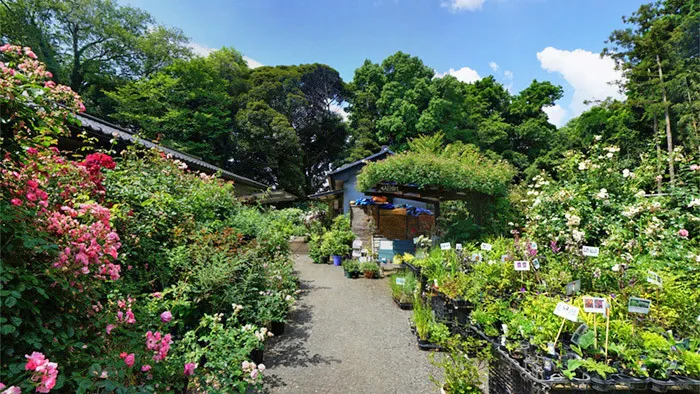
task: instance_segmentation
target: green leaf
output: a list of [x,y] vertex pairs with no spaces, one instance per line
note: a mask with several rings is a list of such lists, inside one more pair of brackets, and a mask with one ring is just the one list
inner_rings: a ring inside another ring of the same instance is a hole
[[6,298],[4,303],[6,307],[10,308],[17,304],[17,299],[11,296],[10,296]]
[[16,331],[16,327],[14,325],[6,324],[7,325],[3,325],[0,329],[0,333],[2,333],[2,335],[7,335],[15,332]]

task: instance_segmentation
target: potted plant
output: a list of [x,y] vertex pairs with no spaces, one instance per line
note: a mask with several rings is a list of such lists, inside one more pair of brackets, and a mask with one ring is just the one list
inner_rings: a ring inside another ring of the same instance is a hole
[[379,267],[376,263],[372,262],[366,262],[361,264],[361,268],[360,268],[366,278],[369,279],[377,278],[379,275]]
[[392,292],[392,296],[394,301],[400,308],[405,310],[412,309],[413,301],[417,285],[417,281],[415,277],[411,272],[391,276],[390,285]]
[[361,271],[360,268],[360,264],[358,261],[354,260],[345,260],[342,264],[342,266],[344,270],[345,277],[354,279],[359,277]]
[[321,250],[321,255],[326,256],[332,256],[334,265],[338,266],[342,266],[342,257],[348,255],[351,249],[352,242],[355,238],[355,236],[351,229],[349,218],[345,216],[337,216],[334,220],[330,230],[322,235]]
[[[469,346],[460,337],[445,344],[447,352],[444,356],[437,358],[431,354],[430,359],[432,364],[443,370],[442,377],[445,381],[441,381],[432,376],[431,379],[440,388],[442,393],[449,394],[479,394],[483,393],[480,387],[482,383],[480,379],[478,367],[479,360],[470,356],[468,350]],[[478,346],[483,349],[488,349],[487,343],[477,340],[477,342],[483,342]],[[484,354],[485,359],[482,360],[488,359],[488,355]]]

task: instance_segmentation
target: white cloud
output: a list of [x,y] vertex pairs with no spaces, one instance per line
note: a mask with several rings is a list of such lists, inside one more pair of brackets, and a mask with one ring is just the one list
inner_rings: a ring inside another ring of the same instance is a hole
[[330,103],[330,111],[339,115],[340,115],[343,120],[347,122],[348,120],[348,114],[344,111],[343,106],[334,103]]
[[473,11],[480,10],[486,0],[446,0],[441,3],[441,6],[444,7],[449,8],[451,12],[465,11]]
[[467,83],[471,83],[480,80],[481,78],[478,73],[474,70],[468,67],[464,67],[457,70],[450,68],[448,72],[442,73],[436,73],[435,78],[441,78],[447,75],[452,75],[460,81]]
[[497,72],[499,69],[500,68],[498,64],[492,61],[492,62],[489,63],[489,67],[490,67],[492,71]]
[[548,116],[549,122],[559,127],[563,126],[566,122],[567,117],[568,113],[567,109],[564,108],[557,104],[556,105],[544,107],[543,110]]
[[188,45],[193,52],[193,53],[199,56],[205,57],[209,55],[209,54],[217,49],[213,48],[198,43],[192,42]]
[[514,76],[513,72],[509,70],[505,70],[504,73],[504,78],[509,79],[507,80],[512,80]]
[[262,63],[249,57],[244,55],[243,58],[246,62],[249,68],[253,69],[256,68],[264,66]]
[[616,70],[613,60],[609,58],[601,58],[598,54],[581,49],[577,49],[573,51],[562,50],[551,47],[547,47],[536,54],[542,68],[549,72],[558,72],[574,89],[572,100],[567,111],[571,117],[577,116],[589,107],[583,101],[590,100],[603,100],[609,97],[620,100],[625,98],[611,82],[622,79],[621,71]]

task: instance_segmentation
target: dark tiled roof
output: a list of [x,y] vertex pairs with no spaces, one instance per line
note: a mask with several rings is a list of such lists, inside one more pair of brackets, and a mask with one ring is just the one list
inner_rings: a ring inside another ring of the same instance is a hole
[[321,192],[307,196],[308,198],[313,199],[317,199],[329,196],[338,195],[343,193],[343,190],[330,190],[332,191],[327,191]]
[[340,173],[355,167],[359,165],[364,165],[366,162],[380,159],[384,155],[391,155],[395,154],[386,146],[383,146],[379,152],[374,154],[352,163],[343,166],[335,170],[328,173],[328,176],[332,176],[332,175]]
[[240,184],[264,190],[269,186],[253,180],[233,173],[215,166],[200,159],[182,152],[162,146],[151,141],[140,137],[125,129],[98,118],[83,113],[76,115],[77,119],[81,121],[82,127],[109,137],[119,139],[131,143],[136,143],[149,148],[155,148],[185,163],[190,167],[204,172],[213,173],[220,172],[222,177]]

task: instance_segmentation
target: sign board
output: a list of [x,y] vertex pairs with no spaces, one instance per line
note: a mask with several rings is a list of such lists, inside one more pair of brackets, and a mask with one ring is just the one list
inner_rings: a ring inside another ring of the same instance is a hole
[[400,277],[395,279],[395,283],[402,286],[405,285],[406,281],[406,278],[405,278]]
[[383,185],[379,185],[378,191],[381,192],[395,193],[400,191],[399,186],[397,185],[393,185],[381,184]]
[[451,243],[447,242],[448,243],[441,243],[440,246],[441,250],[450,250],[451,248]]
[[661,277],[653,271],[649,270],[648,272],[647,281],[648,282],[658,286],[661,287],[663,282]]
[[579,291],[581,286],[581,281],[580,280],[576,280],[572,282],[571,282],[566,285],[566,295],[571,295]]
[[599,255],[599,247],[586,246],[582,246],[582,253],[584,256],[593,257],[598,257]]
[[580,339],[588,330],[588,326],[584,323],[579,326],[575,331],[571,338],[571,342],[577,345],[580,345]]
[[529,271],[530,269],[530,265],[529,261],[514,261],[514,267],[515,271]]
[[509,255],[505,254],[501,256],[501,262],[506,262],[508,258],[508,256]]
[[457,250],[461,250],[463,249],[463,245],[461,243],[457,243],[455,246],[456,251]]
[[589,297],[585,296],[583,298],[584,312],[589,313],[596,313],[603,314],[605,313],[606,305],[607,304],[605,298]]
[[480,247],[482,248],[480,249],[487,251],[491,251],[492,249],[492,245],[488,243],[481,243]]
[[393,241],[380,241],[379,249],[382,250],[393,250]]
[[482,255],[479,253],[473,253],[471,256],[471,260],[475,262],[481,262],[483,258],[482,259]]
[[571,321],[576,322],[578,318],[579,308],[573,306],[563,302],[559,302],[554,310],[554,314],[558,316]]
[[358,258],[362,256],[362,252],[358,250],[353,250],[352,253],[352,257],[354,258]]
[[640,298],[634,297],[630,297],[628,305],[628,312],[633,313],[648,314],[651,306],[651,300],[647,299]]
[[354,240],[352,244],[352,248],[355,249],[361,249],[363,245],[363,244],[362,240]]
[[530,242],[530,249],[538,250],[538,246],[536,242]]
[[539,259],[535,258],[532,262],[533,267],[538,270],[540,269],[540,264]]

